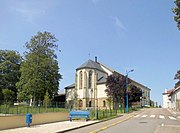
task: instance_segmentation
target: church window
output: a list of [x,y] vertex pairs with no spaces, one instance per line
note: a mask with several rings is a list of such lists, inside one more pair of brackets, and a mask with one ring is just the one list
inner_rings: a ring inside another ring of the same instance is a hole
[[106,107],[106,101],[104,99],[103,103],[103,107]]
[[85,71],[84,74],[84,87],[87,87],[87,75]]
[[92,107],[92,103],[93,102],[89,101],[89,107]]
[[89,71],[89,88],[92,88],[92,71]]
[[82,71],[80,71],[79,76],[79,88],[82,89],[82,84],[83,80],[82,82],[83,78]]
[[81,100],[79,100],[79,107],[83,107],[83,101]]

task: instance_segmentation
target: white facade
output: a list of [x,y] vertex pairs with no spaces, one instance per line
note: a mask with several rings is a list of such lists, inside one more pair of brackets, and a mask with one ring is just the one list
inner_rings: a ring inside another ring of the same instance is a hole
[[165,89],[165,93],[163,93],[163,107],[165,108],[169,108],[175,110],[180,111],[180,86],[171,90],[167,91],[167,89]]
[[176,87],[170,95],[171,99],[171,108],[175,110],[180,111],[180,87],[177,88]]
[[165,91],[163,94],[163,106],[162,104],[163,108],[171,108],[171,103],[169,95],[170,93],[169,94],[166,88]]

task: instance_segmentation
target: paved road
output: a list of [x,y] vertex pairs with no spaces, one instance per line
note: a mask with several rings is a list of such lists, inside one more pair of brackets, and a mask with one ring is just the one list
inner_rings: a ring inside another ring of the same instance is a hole
[[116,123],[116,122],[125,120],[135,115],[136,114],[141,112],[145,110],[139,110],[141,111],[137,111],[133,113],[128,114],[124,114],[124,115],[117,118],[102,122],[94,124],[89,126],[74,130],[67,132],[65,133],[88,133],[93,131],[98,130],[104,127],[111,125],[112,123]]
[[136,115],[131,119],[122,123],[118,124],[117,125],[102,131],[99,133],[115,133],[120,131],[122,133],[180,133],[180,121],[170,113],[167,110],[159,108],[157,110],[157,108],[155,109],[151,109],[147,110],[144,112]]
[[167,110],[160,108],[153,108],[155,109],[149,108],[151,109],[146,109],[143,111],[139,111],[131,114],[125,115],[121,117],[108,121],[103,122],[93,125],[82,128],[75,130],[67,132],[69,133],[94,133],[98,132],[103,133],[115,133],[119,132],[124,133],[177,133],[175,132],[180,133],[180,119],[167,111]]

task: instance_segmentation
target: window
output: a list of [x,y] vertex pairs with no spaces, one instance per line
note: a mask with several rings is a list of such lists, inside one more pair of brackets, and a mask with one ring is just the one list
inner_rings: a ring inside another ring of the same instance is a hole
[[83,101],[81,100],[79,100],[79,107],[83,107]]
[[79,76],[79,89],[82,89],[82,81],[83,83],[82,79],[83,79],[82,71],[80,71]]
[[103,107],[106,107],[106,101],[104,99],[103,103]]
[[89,88],[92,88],[92,71],[89,71]]
[[89,107],[92,107],[92,103],[93,102],[89,101]]
[[87,75],[85,71],[84,73],[84,88],[88,87],[87,86]]

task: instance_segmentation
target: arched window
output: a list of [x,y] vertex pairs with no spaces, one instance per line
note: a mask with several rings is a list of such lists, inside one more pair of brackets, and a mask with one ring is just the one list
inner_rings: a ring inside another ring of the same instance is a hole
[[84,86],[86,89],[87,85],[87,75],[85,71],[84,73]]
[[89,107],[92,107],[92,103],[93,102],[89,101]]
[[106,107],[106,101],[104,99],[103,103],[103,107]]
[[79,76],[79,89],[82,89],[82,81],[83,83],[82,79],[83,81],[83,76],[82,71],[80,71]]
[[89,88],[92,88],[92,71],[90,69],[89,74]]
[[83,101],[81,100],[79,100],[79,107],[83,107]]

